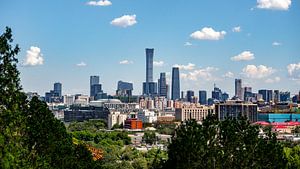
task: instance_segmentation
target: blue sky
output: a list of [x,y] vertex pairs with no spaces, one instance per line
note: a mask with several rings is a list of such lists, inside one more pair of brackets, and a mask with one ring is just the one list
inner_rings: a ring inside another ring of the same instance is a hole
[[154,79],[158,78],[160,72],[171,72],[172,66],[177,65],[181,67],[181,90],[206,90],[211,91],[214,83],[232,96],[234,89],[234,78],[243,78],[243,86],[252,86],[254,92],[261,88],[285,90],[290,90],[293,95],[300,90],[300,2],[295,0],[249,0],[245,1],[229,0],[224,1],[212,0],[116,0],[95,1],[89,4],[89,0],[54,0],[48,1],[28,0],[24,1],[12,0],[0,0],[0,28],[2,33],[6,25],[12,28],[15,41],[22,48],[18,57],[22,84],[25,91],[36,91],[42,95],[53,87],[55,81],[63,82],[63,94],[89,93],[89,75],[99,75],[104,91],[114,95],[118,80],[134,82],[134,94],[140,94],[143,80],[145,82],[145,48],[155,48],[155,54],[154,59],[157,63],[154,69]]

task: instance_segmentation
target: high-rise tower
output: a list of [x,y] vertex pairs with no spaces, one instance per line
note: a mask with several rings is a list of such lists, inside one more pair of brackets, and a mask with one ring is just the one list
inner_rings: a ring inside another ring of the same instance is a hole
[[240,79],[235,79],[235,96],[239,98],[240,100],[244,100],[243,95],[242,80]]
[[54,92],[58,94],[58,97],[61,97],[62,95],[62,84],[60,82],[56,82],[55,84],[54,82]]
[[177,67],[173,67],[172,72],[172,84],[171,99],[174,100],[180,99],[180,83],[179,68]]
[[167,97],[167,90],[166,77],[166,73],[160,73],[159,85],[159,89],[158,93],[159,91],[159,96]]
[[157,94],[157,83],[153,82],[153,61],[154,49],[146,48],[146,82],[143,83],[143,94],[146,95],[150,95]]

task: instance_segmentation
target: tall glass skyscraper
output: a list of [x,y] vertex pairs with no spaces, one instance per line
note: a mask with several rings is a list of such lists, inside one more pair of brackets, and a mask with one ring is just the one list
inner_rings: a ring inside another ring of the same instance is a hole
[[199,103],[202,105],[206,105],[207,103],[207,92],[203,90],[200,90],[199,93]]
[[59,98],[60,97],[62,96],[62,84],[58,82],[54,83],[54,93],[57,93]]
[[[143,83],[143,93],[144,95],[148,95],[157,94],[157,83],[153,82],[153,61],[154,49],[146,48],[146,82]],[[156,86],[156,90],[155,88]]]
[[159,96],[167,97],[167,90],[166,77],[166,73],[160,73],[159,86]]
[[172,72],[172,84],[171,95],[171,99],[174,100],[180,99],[180,83],[179,68],[177,67],[173,67]]
[[244,100],[243,95],[242,80],[240,79],[235,79],[235,96],[239,98],[240,100]]
[[[97,93],[94,92],[98,91],[99,85],[99,76],[90,76],[90,95],[91,97],[96,95]],[[95,86],[93,85],[97,85],[97,87]]]

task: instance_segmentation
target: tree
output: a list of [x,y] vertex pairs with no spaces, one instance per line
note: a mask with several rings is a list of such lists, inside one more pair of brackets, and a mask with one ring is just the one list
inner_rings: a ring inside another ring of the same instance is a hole
[[283,148],[276,139],[276,135],[273,133],[268,133],[265,139],[258,136],[258,127],[250,124],[251,123],[244,118],[234,119],[227,119],[223,121],[218,121],[213,117],[209,117],[200,124],[193,120],[182,123],[176,130],[168,149],[168,160],[165,167],[168,168],[245,168],[285,168],[286,160],[283,154]]
[[143,141],[147,144],[151,144],[151,145],[155,143],[156,139],[156,135],[154,131],[145,131],[142,140],[143,138]]
[[25,168],[27,164],[26,157],[28,152],[25,148],[24,143],[22,140],[24,133],[25,126],[24,125],[24,118],[21,114],[26,111],[27,103],[25,94],[21,92],[21,88],[19,76],[19,72],[16,65],[18,61],[15,56],[17,55],[20,50],[18,45],[13,46],[12,32],[10,28],[6,27],[6,31],[0,36],[0,98],[0,168]]

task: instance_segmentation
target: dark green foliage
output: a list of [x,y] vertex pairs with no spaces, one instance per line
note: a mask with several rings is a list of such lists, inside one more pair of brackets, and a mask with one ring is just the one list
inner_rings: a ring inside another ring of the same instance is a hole
[[170,145],[169,144],[168,156],[169,160],[167,162],[166,168],[247,168],[284,168],[285,164],[285,159],[283,155],[283,147],[277,142],[276,137],[273,133],[269,133],[265,138],[258,137],[258,127],[250,124],[246,119],[229,119],[220,122],[215,120],[212,116],[203,121],[202,125],[193,120],[184,123],[177,129]]
[[147,144],[151,144],[151,145],[155,143],[156,141],[156,135],[154,131],[146,131],[144,132],[143,141]]
[[24,118],[21,114],[26,111],[26,96],[21,92],[21,88],[19,76],[19,73],[17,69],[17,60],[15,56],[17,55],[20,49],[19,49],[18,45],[14,46],[11,43],[13,42],[11,30],[10,28],[6,28],[6,30],[0,37],[0,168],[23,168],[27,166],[26,157],[28,152],[25,148],[24,143],[22,140],[24,133],[25,126],[23,122]]
[[6,32],[0,36],[0,120],[0,168],[88,168],[93,165],[93,163],[91,155],[85,147],[73,144],[71,136],[67,132],[64,124],[55,118],[44,102],[42,102],[35,97],[28,103],[25,95],[21,90],[19,75],[16,64],[18,60],[14,57],[18,54],[19,50],[18,46],[12,47],[12,36],[10,28],[6,28]]
[[83,131],[83,130],[87,131],[94,132],[98,131],[102,129],[106,129],[107,127],[107,125],[105,121],[103,120],[87,120],[89,121],[79,122],[74,122],[70,123],[70,125],[68,127],[68,131],[72,132],[75,131]]

